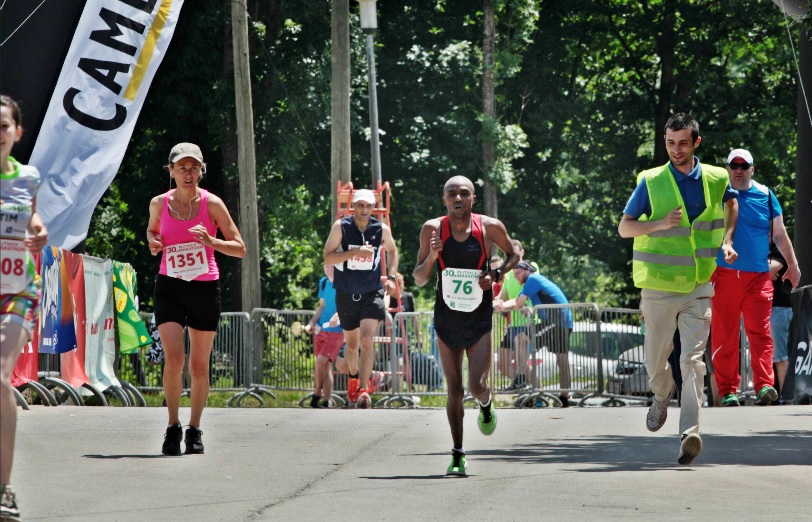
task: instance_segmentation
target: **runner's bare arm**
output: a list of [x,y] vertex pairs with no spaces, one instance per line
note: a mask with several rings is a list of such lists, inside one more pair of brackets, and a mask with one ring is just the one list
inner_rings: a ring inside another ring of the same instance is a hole
[[360,248],[344,251],[340,251],[343,237],[340,220],[336,220],[331,227],[330,233],[324,247],[324,263],[330,265],[337,265],[349,260],[357,256],[362,257],[365,255],[370,258],[374,252],[374,248],[367,245]]
[[418,254],[417,263],[413,271],[413,275],[417,286],[421,287],[425,285],[431,277],[432,268],[442,249],[442,241],[440,235],[440,219],[433,219],[424,223],[420,236],[420,244]]
[[234,257],[243,258],[246,253],[246,248],[238,228],[234,222],[227,208],[221,198],[209,193],[208,206],[208,210],[213,222],[220,230],[224,239],[220,239],[216,237],[210,236],[205,228],[202,224],[191,228],[190,231],[204,246],[208,246],[221,253]]
[[35,254],[39,253],[47,243],[48,237],[48,232],[40,216],[36,210],[36,195],[32,200],[32,213],[28,225],[28,229],[32,236],[24,239],[23,243],[29,251]]
[[[505,259],[501,267],[498,268],[502,275],[513,268],[518,262],[520,258],[520,253],[514,245],[508,234],[504,225],[500,220],[486,216],[482,216],[486,236],[492,244],[496,244],[505,254]],[[480,278],[480,286],[483,290],[488,289],[493,282],[495,282],[491,276],[493,272],[489,270],[484,272]],[[489,255],[492,249],[489,247],[486,255]]]
[[383,223],[382,230],[383,230],[382,237],[382,245],[386,250],[388,255],[387,258],[387,268],[389,276],[397,274],[399,263],[399,255],[397,247],[392,235],[390,227]]
[[153,256],[158,254],[163,248],[162,238],[160,236],[160,219],[164,195],[154,196],[150,203],[149,210],[149,218],[147,232],[148,245]]

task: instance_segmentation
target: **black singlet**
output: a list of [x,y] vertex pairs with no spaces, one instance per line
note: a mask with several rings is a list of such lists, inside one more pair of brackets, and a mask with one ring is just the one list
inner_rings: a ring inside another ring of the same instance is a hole
[[489,258],[484,246],[481,214],[472,214],[471,232],[466,240],[459,242],[455,240],[450,230],[450,219],[445,215],[441,220],[441,237],[443,241],[443,247],[438,259],[439,267],[437,277],[434,316],[436,334],[448,347],[457,350],[471,347],[484,335],[492,331],[492,293],[490,289],[483,292],[482,303],[472,312],[462,312],[450,309],[442,298],[442,278],[440,272],[443,267],[486,270]]

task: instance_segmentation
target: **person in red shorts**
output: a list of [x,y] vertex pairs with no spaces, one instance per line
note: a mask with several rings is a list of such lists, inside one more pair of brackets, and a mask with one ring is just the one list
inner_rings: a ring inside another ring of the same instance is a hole
[[339,323],[335,299],[335,290],[332,283],[334,274],[334,265],[324,265],[325,276],[320,279],[318,293],[319,303],[306,329],[314,336],[314,354],[316,358],[315,371],[315,385],[314,392],[311,398],[311,408],[329,408],[333,406],[332,399],[333,380],[332,365],[336,360],[344,342],[344,335]]

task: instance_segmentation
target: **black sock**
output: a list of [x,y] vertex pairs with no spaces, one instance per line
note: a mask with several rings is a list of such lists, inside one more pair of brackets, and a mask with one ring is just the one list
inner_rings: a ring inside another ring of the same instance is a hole
[[319,395],[313,394],[311,398],[311,407],[315,407],[317,406],[319,401],[321,398]]
[[354,373],[356,374],[349,374],[349,378],[358,379],[358,373]]

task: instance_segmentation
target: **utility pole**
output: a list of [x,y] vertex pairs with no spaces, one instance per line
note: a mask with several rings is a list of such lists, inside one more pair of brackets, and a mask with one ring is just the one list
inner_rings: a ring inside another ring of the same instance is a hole
[[244,0],[232,0],[231,7],[236,116],[237,122],[238,162],[240,205],[239,213],[240,231],[246,246],[246,255],[241,264],[241,301],[242,311],[250,313],[252,309],[261,307],[261,292],[259,262],[259,243],[256,180],[256,163],[254,143],[251,82],[249,55],[247,7]]
[[[812,235],[812,165],[809,160],[812,155],[812,29],[809,24],[809,18],[812,14],[812,8],[807,0],[772,0],[776,5],[800,27],[800,35],[798,53],[798,66],[799,82],[797,96],[797,150],[795,188],[795,227],[793,245],[802,275],[801,276],[800,286],[812,285],[812,243],[809,239]],[[801,23],[806,16],[806,23]]]
[[799,83],[797,98],[797,151],[795,189],[796,189],[794,238],[793,242],[802,274],[800,286],[812,285],[812,225],[812,165],[809,160],[812,156],[812,30],[805,30],[802,26],[799,48],[799,79],[803,87]]
[[332,46],[331,69],[331,178],[332,214],[329,219],[331,223],[337,212],[338,206],[336,188],[338,181],[345,183],[351,180],[350,106],[350,47],[349,24],[349,0],[331,0],[331,36]]

